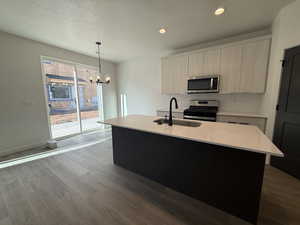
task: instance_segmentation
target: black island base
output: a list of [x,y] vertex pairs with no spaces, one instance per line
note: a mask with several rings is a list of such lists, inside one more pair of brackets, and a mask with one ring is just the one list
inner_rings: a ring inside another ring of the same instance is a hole
[[115,164],[157,182],[174,190],[206,203],[249,222],[253,224],[257,223],[264,171],[265,161],[265,154],[258,153],[188,140],[120,127],[112,126],[113,148],[113,159]]

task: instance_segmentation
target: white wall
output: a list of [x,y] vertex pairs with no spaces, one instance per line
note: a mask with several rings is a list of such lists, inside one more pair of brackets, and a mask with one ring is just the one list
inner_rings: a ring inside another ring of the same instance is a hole
[[[154,115],[157,108],[161,107],[163,100],[162,96],[160,93],[161,78],[160,75],[160,56],[148,56],[150,57],[136,59],[125,62],[118,65],[118,94],[119,92],[118,100],[120,100],[120,94],[126,94],[127,98],[128,114],[139,114]],[[120,103],[119,108],[120,110]]]
[[[0,156],[9,153],[44,144],[50,138],[43,87],[40,59],[40,55],[53,57],[89,65],[97,66],[97,59],[95,58],[79,54],[66,50],[26,39],[5,33],[0,32]],[[110,62],[103,62],[103,71],[110,73],[112,80],[111,84],[104,88],[104,102],[105,118],[115,117],[117,113],[116,84],[116,65]]]
[[279,91],[281,75],[281,64],[280,60],[282,60],[284,56],[284,50],[295,46],[300,45],[300,31],[299,27],[300,15],[299,11],[300,7],[300,0],[298,0],[283,8],[278,15],[274,21],[272,28],[273,32],[273,38],[271,50],[271,54],[267,87],[266,95],[263,98],[261,111],[268,115],[267,134],[272,139],[273,133],[274,124],[276,113],[275,107],[277,103]]

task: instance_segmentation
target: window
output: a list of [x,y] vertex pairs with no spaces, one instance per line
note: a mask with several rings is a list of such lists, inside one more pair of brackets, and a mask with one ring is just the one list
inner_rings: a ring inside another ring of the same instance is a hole
[[63,85],[57,84],[51,83],[53,84],[48,85],[48,89],[49,99],[51,101],[55,101],[59,100],[64,101],[73,99],[72,98],[72,87],[68,85]]

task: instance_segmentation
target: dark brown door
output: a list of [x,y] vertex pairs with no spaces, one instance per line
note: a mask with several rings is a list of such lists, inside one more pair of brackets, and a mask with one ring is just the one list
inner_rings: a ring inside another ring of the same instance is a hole
[[271,165],[276,167],[300,179],[300,46],[285,50],[284,64],[283,65],[281,85],[275,125],[274,136],[274,143],[282,150],[285,155],[285,158],[272,157],[271,161]]

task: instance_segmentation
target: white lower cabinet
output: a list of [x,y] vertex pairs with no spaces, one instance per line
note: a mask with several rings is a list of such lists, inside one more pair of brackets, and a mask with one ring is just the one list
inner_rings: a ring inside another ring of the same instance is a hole
[[217,115],[217,122],[222,122],[235,124],[248,125],[253,125],[258,127],[261,131],[265,133],[267,118],[263,117],[258,117],[243,115],[244,116],[226,115]]

